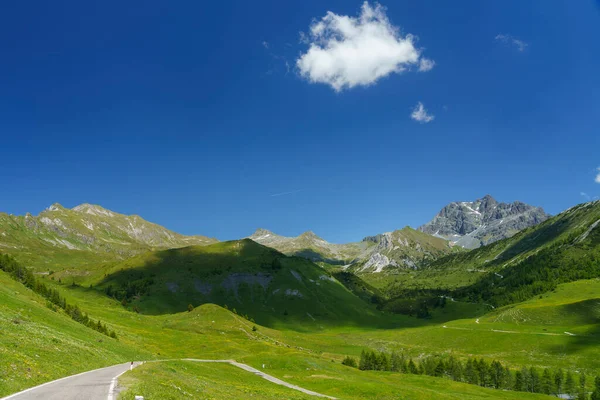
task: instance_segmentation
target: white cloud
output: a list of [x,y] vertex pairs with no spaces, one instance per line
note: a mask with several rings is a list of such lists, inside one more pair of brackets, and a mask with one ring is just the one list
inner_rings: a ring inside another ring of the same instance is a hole
[[598,167],[597,170],[597,174],[595,178],[595,182],[600,184],[600,167]]
[[435,61],[422,57],[419,64],[419,71],[422,72],[426,72],[432,70],[435,65]]
[[506,44],[511,44],[515,46],[519,52],[523,52],[528,46],[529,45],[525,42],[510,35],[506,34],[498,34],[495,38],[496,40]]
[[397,27],[391,24],[385,13],[385,8],[378,4],[373,7],[365,0],[357,17],[338,15],[330,11],[320,20],[314,20],[308,34],[300,33],[301,42],[309,44],[309,49],[296,60],[296,64],[302,77],[313,83],[323,83],[329,85],[336,91],[357,86],[367,86],[392,73],[400,73],[414,66],[421,71],[427,71],[434,67],[434,61],[420,57],[422,50],[415,47],[416,38],[409,34],[403,36]]
[[269,43],[267,41],[263,41],[262,44],[262,45],[265,49],[269,49]]
[[425,110],[423,103],[420,102],[419,101],[413,110],[414,111],[410,114],[412,119],[421,123],[428,123],[434,120],[435,116],[430,114],[429,115],[426,109]]

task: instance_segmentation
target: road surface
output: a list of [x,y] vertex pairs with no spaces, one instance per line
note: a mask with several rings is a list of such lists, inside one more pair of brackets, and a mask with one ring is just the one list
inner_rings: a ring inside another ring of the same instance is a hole
[[[112,400],[116,399],[116,378],[125,372],[130,370],[131,363],[126,363],[86,372],[46,383],[36,387],[0,399],[1,400],[105,400]],[[134,363],[134,367],[140,364]]]
[[[0,400],[116,400],[117,396],[116,388],[117,378],[131,368],[130,362],[105,368],[86,372],[43,384],[39,386],[11,395]],[[183,359],[185,361],[211,363],[227,363],[261,377],[273,383],[314,396],[331,399],[337,398],[325,395],[288,383],[245,364],[239,363],[233,360],[217,360]],[[157,360],[150,362],[172,361],[174,360]],[[135,362],[134,368],[141,363]]]

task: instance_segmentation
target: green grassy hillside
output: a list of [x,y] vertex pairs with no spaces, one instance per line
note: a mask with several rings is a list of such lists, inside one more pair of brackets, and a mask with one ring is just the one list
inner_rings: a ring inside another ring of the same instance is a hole
[[149,357],[149,353],[140,348],[130,346],[101,334],[74,321],[67,315],[59,311],[53,311],[46,306],[47,301],[21,284],[14,281],[4,272],[0,270],[0,396],[24,389],[60,377],[125,361]]
[[[298,391],[275,385],[265,380],[226,364],[204,364],[182,361],[161,363],[148,363],[129,372],[120,379],[120,383],[128,388],[119,398],[125,400],[133,400],[135,395],[142,395],[146,398],[158,398],[163,399],[202,398],[245,399],[252,397],[263,399],[315,399]],[[318,364],[306,371],[297,369],[289,370],[283,379],[300,381],[302,386],[310,385],[318,387],[321,392],[344,399],[468,399],[547,399],[550,397],[526,393],[506,392],[482,388],[477,386],[454,382],[443,379],[394,373],[379,373],[367,371],[359,371],[337,365]]]
[[467,298],[473,301],[482,301],[496,305],[502,305],[522,301],[555,288],[557,284],[600,276],[600,200],[576,206],[534,227],[529,228],[512,237],[472,251],[448,256],[435,261],[422,270],[406,272],[385,288],[385,292],[392,297],[409,288],[418,289],[434,289],[457,290],[453,296]]
[[118,299],[127,299],[128,306],[145,314],[161,314],[185,311],[189,304],[196,306],[207,303],[219,304],[233,310],[242,315],[247,315],[262,325],[273,326],[283,325],[301,329],[330,325],[351,324],[371,324],[381,322],[380,314],[372,307],[355,296],[326,271],[309,261],[299,257],[288,257],[272,249],[256,243],[248,239],[238,241],[224,242],[206,246],[197,246],[151,253],[132,258],[105,271],[106,277],[96,286]]
[[116,213],[96,205],[83,204],[71,209],[55,204],[35,216],[29,214],[18,216],[0,213],[0,250],[13,256],[23,264],[39,271],[53,271],[65,269],[75,269],[100,263],[126,259],[131,256],[155,249],[173,248],[213,243],[217,240],[201,236],[186,236],[178,234],[158,225],[149,222],[136,215],[129,216]]

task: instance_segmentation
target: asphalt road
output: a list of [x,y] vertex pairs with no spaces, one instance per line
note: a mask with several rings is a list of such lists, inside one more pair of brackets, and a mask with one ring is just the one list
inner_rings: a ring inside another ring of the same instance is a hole
[[[86,372],[57,380],[11,395],[0,400],[108,400],[112,400],[116,399],[116,377],[129,370],[132,363],[126,363],[96,370]],[[134,363],[134,367],[140,364]]]
[[[116,400],[118,394],[116,390],[117,378],[122,374],[130,370],[131,362],[101,369],[86,372],[57,380],[11,395],[0,400]],[[186,361],[209,363],[227,363],[261,377],[275,384],[287,387],[304,393],[313,396],[331,399],[336,398],[325,395],[288,383],[245,364],[239,363],[233,360],[216,360],[182,359]],[[137,367],[141,363],[137,362],[132,367]],[[159,362],[168,360],[157,360],[152,362]]]

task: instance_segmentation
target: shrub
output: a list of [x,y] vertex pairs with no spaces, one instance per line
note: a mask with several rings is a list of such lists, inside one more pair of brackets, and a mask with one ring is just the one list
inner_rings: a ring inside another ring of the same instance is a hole
[[356,359],[352,358],[353,357],[346,356],[342,362],[342,364],[351,367],[356,368],[357,366],[357,364]]

